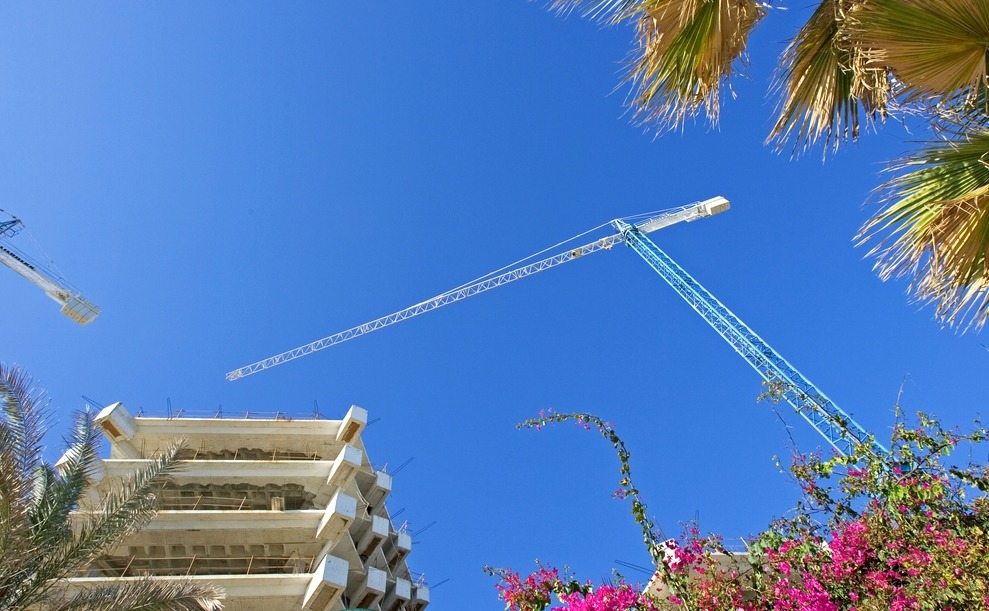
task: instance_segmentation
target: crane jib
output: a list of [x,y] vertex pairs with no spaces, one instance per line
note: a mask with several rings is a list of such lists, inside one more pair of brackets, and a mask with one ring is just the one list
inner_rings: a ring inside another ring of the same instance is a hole
[[43,290],[45,294],[61,305],[61,312],[82,326],[93,321],[100,314],[100,308],[85,298],[63,278],[45,265],[31,259],[31,257],[15,247],[8,239],[14,237],[24,225],[19,219],[14,218],[9,221],[0,222],[0,239],[4,242],[0,247],[0,262]]
[[[497,275],[489,274],[482,279],[447,292],[400,311],[326,337],[226,373],[226,379],[233,381],[360,336],[432,310],[551,268],[601,250],[610,250],[615,244],[625,241],[621,231],[576,248],[570,248],[560,253]],[[730,203],[721,196],[656,214],[642,215],[635,220],[628,219],[628,224],[648,233],[680,222],[688,222],[720,213],[728,209]],[[625,220],[611,221],[612,226]]]

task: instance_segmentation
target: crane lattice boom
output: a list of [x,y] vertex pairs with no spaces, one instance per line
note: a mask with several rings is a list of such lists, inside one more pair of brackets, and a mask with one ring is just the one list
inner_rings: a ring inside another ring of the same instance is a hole
[[[396,323],[551,268],[601,250],[607,250],[626,239],[620,232],[576,248],[573,248],[541,260],[446,292],[399,311],[240,368],[226,374],[226,379],[232,381],[258,372],[383,328]],[[640,232],[647,233],[681,222],[688,222],[722,212],[728,208],[728,201],[721,197],[711,199],[665,212],[638,222],[634,225]]]

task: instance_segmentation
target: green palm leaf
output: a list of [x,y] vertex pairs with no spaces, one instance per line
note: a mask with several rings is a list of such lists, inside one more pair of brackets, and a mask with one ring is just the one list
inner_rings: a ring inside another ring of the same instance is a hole
[[0,423],[0,432],[11,445],[10,450],[18,471],[23,474],[29,474],[40,464],[43,447],[42,440],[46,426],[48,400],[44,391],[35,389],[32,378],[18,369],[0,364],[0,397],[4,418]]
[[780,148],[787,142],[793,140],[794,152],[802,152],[823,138],[826,151],[829,144],[834,149],[844,142],[857,139],[864,116],[866,122],[886,117],[890,91],[885,69],[866,66],[866,55],[850,43],[847,37],[847,14],[860,4],[862,0],[823,0],[810,18],[784,52],[774,88],[781,96],[777,120],[768,138]]
[[972,131],[959,125],[948,140],[933,143],[900,161],[894,169],[908,171],[885,184],[881,189],[882,198],[888,205],[859,232],[860,243],[875,239],[877,244],[869,253],[876,258],[876,268],[883,280],[908,274],[913,278],[908,291],[920,302],[936,304],[936,315],[944,324],[964,330],[970,327],[981,328],[989,315],[989,168],[989,130]]
[[66,600],[57,602],[49,607],[47,611],[215,611],[222,608],[220,601],[223,597],[222,590],[207,584],[188,580],[140,578],[118,580],[113,587],[97,588],[85,590]]
[[42,439],[45,427],[47,402],[44,392],[35,390],[31,377],[16,369],[0,363],[0,399],[4,417],[0,422],[0,608],[9,596],[17,592],[23,582],[31,576],[32,568],[24,564],[24,559],[34,557],[38,551],[32,536],[31,501],[33,491],[34,475],[41,470]]
[[736,62],[742,63],[749,34],[766,12],[766,4],[753,0],[650,0],[642,3],[642,10],[637,14],[638,48],[632,53],[637,57],[626,79],[635,89],[633,105],[635,117],[643,123],[663,129],[680,127],[687,120],[703,110],[709,121],[716,125],[719,116],[721,87],[726,85],[730,77],[742,69]]
[[40,468],[33,478],[35,482],[32,507],[32,523],[35,531],[34,538],[39,545],[53,549],[63,545],[73,537],[68,527],[69,513],[75,509],[97,462],[100,440],[91,412],[85,411],[76,415],[76,422],[68,442],[68,448],[57,466],[58,472],[46,465]]
[[[70,458],[65,469],[66,478],[49,483],[43,504],[38,508],[43,512],[38,519],[45,527],[34,531],[34,539],[38,548],[43,552],[39,558],[33,560],[31,573],[19,586],[15,594],[4,602],[11,607],[27,606],[46,596],[55,582],[89,565],[120,540],[146,525],[155,513],[156,493],[169,475],[181,468],[178,457],[183,448],[177,444],[125,480],[106,497],[97,511],[85,515],[75,529],[68,529],[68,510],[76,507],[83,491],[69,477],[80,477],[78,473],[86,473],[90,459],[88,450],[77,448],[75,453],[69,452]],[[76,441],[88,439],[90,429],[84,424],[79,424]],[[80,422],[92,424],[91,413],[81,414]],[[77,495],[72,498],[68,496],[73,492]]]
[[0,609],[75,609],[208,610],[219,609],[220,592],[208,585],[184,581],[147,579],[116,583],[108,587],[81,592],[73,598],[65,598],[55,586],[62,579],[89,565],[124,537],[147,524],[155,512],[156,493],[172,473],[179,469],[181,446],[174,446],[112,490],[94,512],[69,517],[77,508],[98,463],[99,434],[91,412],[79,413],[66,451],[56,469],[42,460],[42,439],[46,430],[46,400],[43,392],[35,391],[30,377],[0,363],[0,401],[3,417],[0,421]]
[[989,4],[984,0],[868,0],[856,8],[850,21],[849,32],[856,47],[868,57],[870,65],[888,67],[896,76],[908,101],[973,92],[986,86],[986,55],[989,48]]
[[154,515],[158,492],[170,476],[183,467],[177,458],[184,448],[180,445],[173,445],[164,453],[149,461],[147,465],[120,483],[103,501],[94,513],[86,515],[84,521],[77,526],[74,540],[60,551],[51,563],[59,568],[60,577],[94,561],[118,541],[142,528]]

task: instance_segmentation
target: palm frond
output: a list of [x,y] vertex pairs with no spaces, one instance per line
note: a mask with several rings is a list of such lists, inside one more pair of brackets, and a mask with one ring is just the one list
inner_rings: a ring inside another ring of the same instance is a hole
[[70,496],[61,477],[54,468],[48,465],[43,465],[35,472],[33,480],[34,484],[31,507],[32,542],[35,548],[44,553],[48,553],[66,544],[73,537],[68,521],[68,514],[76,504],[79,495]]
[[3,589],[3,581],[11,572],[11,561],[14,566],[12,570],[16,572],[17,559],[27,546],[31,534],[30,505],[31,480],[26,480],[21,471],[18,458],[12,449],[16,446],[8,430],[0,429],[0,589]]
[[147,463],[143,468],[124,480],[105,498],[95,513],[80,526],[73,546],[65,551],[63,564],[75,566],[89,563],[122,538],[140,529],[154,516],[158,492],[170,476],[182,469],[179,457],[185,448],[180,445],[173,445],[166,451]]
[[960,128],[973,132],[989,129],[989,87],[981,87],[974,91],[967,91],[931,100],[919,101],[916,105],[920,113],[930,117],[932,128],[936,134],[956,132]]
[[880,187],[881,198],[888,204],[860,230],[859,243],[877,240],[869,254],[876,258],[875,267],[883,279],[906,275],[913,277],[908,291],[919,302],[936,304],[936,316],[942,323],[962,331],[983,326],[989,316],[989,130],[971,131],[960,125],[950,139],[933,143],[901,160],[893,169],[905,172]]
[[0,363],[0,395],[4,417],[0,424],[0,429],[8,434],[3,438],[11,445],[9,450],[16,460],[17,467],[22,475],[28,477],[41,461],[43,447],[42,439],[47,429],[47,414],[48,400],[44,391],[36,388],[31,377],[20,370]]
[[35,557],[38,551],[32,538],[31,504],[34,476],[42,464],[42,438],[46,429],[47,400],[44,392],[36,389],[30,376],[18,369],[0,363],[0,401],[4,417],[0,422],[0,608],[7,608],[6,601],[19,590],[22,583],[31,577],[31,567],[25,565],[24,559]]
[[186,580],[141,578],[137,580],[119,580],[113,586],[89,589],[79,593],[67,600],[60,601],[50,606],[49,611],[217,611],[223,607],[221,601],[224,596],[222,589],[207,584]]
[[37,550],[33,547],[31,519],[27,498],[29,491],[12,457],[7,452],[0,452],[0,608],[9,608],[7,602],[10,597],[15,596],[21,584],[31,576],[31,566],[24,559],[37,557]]
[[85,486],[99,460],[98,451],[100,440],[92,415],[88,410],[76,414],[76,420],[63,457],[57,466],[58,471],[47,465],[39,469],[35,476],[34,493],[32,497],[32,520],[36,546],[42,549],[56,550],[68,544],[73,539],[69,523],[69,513],[75,509],[84,492]]
[[183,445],[173,445],[165,452],[156,457],[131,476],[125,479],[106,497],[90,518],[79,529],[73,549],[69,550],[69,558],[81,558],[83,564],[92,560],[121,538],[139,530],[154,516],[157,494],[171,476],[183,468],[178,456],[184,452]]
[[780,96],[777,120],[767,139],[780,148],[792,140],[794,153],[802,152],[823,138],[826,151],[829,144],[835,150],[845,141],[858,139],[862,122],[886,118],[890,95],[890,87],[885,69],[866,66],[866,56],[848,41],[846,32],[847,14],[859,4],[862,0],[823,0],[784,52],[773,88]]
[[578,9],[583,16],[607,23],[616,23],[633,15],[641,10],[645,0],[552,0],[551,9],[563,14],[567,14]]
[[850,20],[849,32],[854,44],[868,59],[869,65],[887,67],[894,73],[907,101],[972,93],[986,86],[986,55],[989,50],[989,4],[983,0],[870,0],[859,5]]
[[86,485],[98,471],[100,462],[99,453],[102,442],[102,437],[95,423],[95,416],[88,408],[75,414],[74,426],[69,437],[66,441],[66,450],[56,466],[66,487],[66,498],[73,503],[78,501]]
[[110,494],[105,498],[97,511],[86,516],[77,527],[74,537],[64,545],[40,558],[31,577],[22,587],[15,600],[16,604],[25,605],[44,596],[56,580],[63,578],[93,562],[119,541],[147,524],[155,513],[156,494],[168,477],[182,468],[177,458],[183,447],[176,445],[149,462],[132,476],[126,479]]
[[702,111],[714,126],[719,121],[721,88],[727,85],[730,77],[744,69],[744,53],[749,34],[767,11],[767,4],[754,0],[652,0],[643,4],[642,11],[637,14],[637,49],[633,51],[632,66],[625,80],[632,85],[634,98],[632,105],[636,119],[642,123],[660,129],[675,129]]

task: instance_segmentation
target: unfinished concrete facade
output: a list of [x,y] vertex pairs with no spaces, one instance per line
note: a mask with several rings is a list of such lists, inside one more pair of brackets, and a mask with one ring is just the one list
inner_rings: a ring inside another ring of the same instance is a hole
[[70,580],[69,588],[98,586],[108,580],[135,579],[147,574],[165,579],[185,577],[205,580],[225,589],[225,609],[236,611],[335,611],[358,608],[380,611],[423,611],[429,603],[429,588],[411,575],[406,560],[411,550],[411,535],[394,526],[384,505],[393,483],[389,475],[371,468],[360,436],[367,422],[367,412],[354,405],[342,420],[154,418],[132,416],[120,402],[104,408],[96,418],[112,448],[80,511],[87,511],[100,501],[104,490],[180,438],[189,449],[189,458],[161,495],[158,514],[147,527],[124,541],[81,576]]

